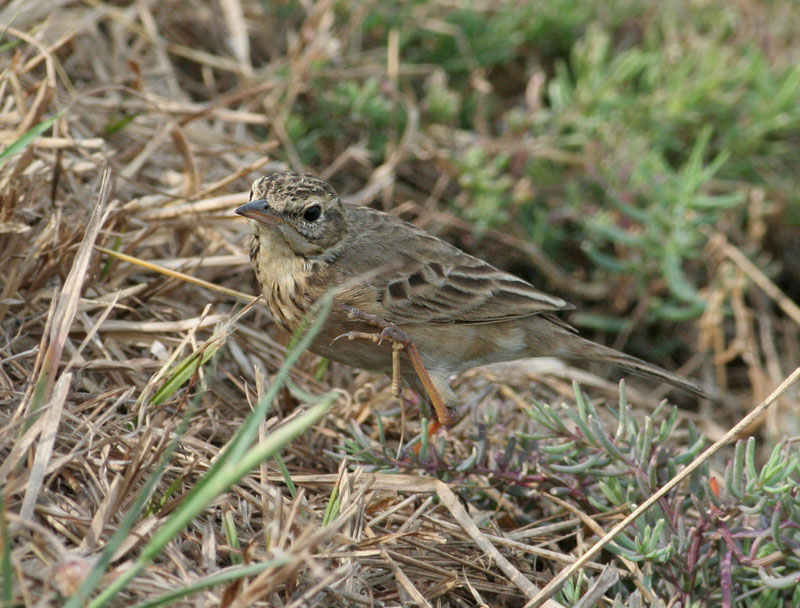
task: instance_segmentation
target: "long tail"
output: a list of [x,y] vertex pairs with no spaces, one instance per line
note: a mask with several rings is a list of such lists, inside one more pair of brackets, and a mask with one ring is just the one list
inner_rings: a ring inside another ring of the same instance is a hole
[[667,383],[685,392],[707,399],[711,398],[709,394],[697,384],[669,371],[640,359],[594,342],[573,334],[568,347],[568,353],[560,355],[566,359],[584,360],[610,364],[640,376],[654,380]]

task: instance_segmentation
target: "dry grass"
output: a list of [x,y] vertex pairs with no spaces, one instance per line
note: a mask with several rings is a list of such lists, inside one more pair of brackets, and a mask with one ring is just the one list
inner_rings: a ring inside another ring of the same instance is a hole
[[[380,77],[408,109],[409,123],[389,137],[385,162],[375,167],[358,144],[341,149],[334,142],[314,170],[335,180],[357,202],[377,201],[429,229],[470,240],[470,228],[437,204],[449,185],[433,167],[448,156],[438,148],[465,134],[420,130],[416,105],[397,89],[398,74],[433,74],[434,67],[401,65],[391,38],[382,57],[358,50],[357,13],[346,23],[335,21],[333,2],[316,2],[287,37],[275,23],[262,23],[258,4],[243,1],[150,3],[52,2],[24,0],[0,8],[0,22],[7,25],[0,80],[0,145],[5,148],[42,123],[53,125],[0,163],[0,481],[16,582],[12,605],[56,606],[76,588],[169,447],[182,419],[191,412],[178,446],[148,496],[149,505],[115,553],[101,588],[129,568],[143,545],[214,462],[281,366],[288,343],[257,304],[230,328],[225,322],[243,306],[232,291],[255,295],[256,289],[247,257],[247,227],[230,210],[246,200],[250,181],[261,173],[303,165],[287,133],[287,110],[308,88],[309,79]],[[475,445],[475,429],[491,416],[489,447],[502,453],[510,430],[528,425],[523,406],[536,398],[572,401],[571,377],[598,394],[615,396],[616,385],[559,365],[522,363],[468,373],[456,383],[468,414],[422,466],[402,448],[421,430],[417,412],[393,402],[386,379],[333,364],[326,368],[307,353],[290,373],[295,389],[282,389],[260,431],[261,438],[307,407],[303,392],[317,395],[337,386],[342,394],[327,416],[281,454],[297,490],[291,493],[276,461],[270,459],[217,498],[108,605],[131,605],[204,579],[231,565],[277,561],[257,575],[201,590],[179,604],[241,606],[520,605],[593,542],[591,526],[610,527],[532,486],[506,496],[507,480],[474,474],[468,483],[494,502],[462,504],[457,495],[464,478],[454,473],[451,486],[430,476],[468,457]],[[725,389],[728,360],[741,356],[753,390],[725,396],[734,407],[723,419],[688,413],[713,438],[782,379],[791,361],[798,361],[796,308],[719,235],[710,264],[722,273],[711,302],[739,302],[735,340],[719,333],[712,305],[701,329],[709,351],[718,353],[715,383]],[[508,234],[485,232],[486,250],[513,249],[558,287],[589,294],[596,286],[573,281],[539,251]],[[346,436],[377,443],[382,432],[404,474],[370,473],[350,465],[343,448]],[[151,400],[171,368],[210,340],[216,356],[187,385],[156,405]],[[746,274],[786,307],[781,345],[770,340],[773,317],[751,311],[744,300]],[[124,253],[228,289],[224,294],[105,254],[100,248]],[[661,398],[631,391],[631,398],[646,408]],[[642,573],[632,564],[617,574],[638,583]],[[347,61],[321,68],[316,66],[347,51]],[[778,409],[769,420],[771,431],[786,423]],[[551,152],[544,142],[526,142],[545,155]],[[238,541],[225,534],[225,522],[232,522]],[[699,370],[707,352],[689,364]],[[371,413],[382,412],[380,430]]]

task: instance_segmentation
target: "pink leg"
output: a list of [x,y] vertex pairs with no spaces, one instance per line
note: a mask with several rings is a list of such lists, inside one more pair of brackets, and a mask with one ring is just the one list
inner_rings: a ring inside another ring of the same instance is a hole
[[436,413],[437,420],[432,427],[451,426],[457,422],[456,416],[448,409],[435,386],[422,361],[420,353],[406,333],[401,330],[395,325],[375,315],[364,313],[353,307],[342,305],[336,305],[340,309],[347,313],[349,319],[361,321],[382,330],[376,333],[353,331],[344,333],[334,339],[346,338],[350,340],[359,339],[368,339],[380,345],[385,339],[391,342],[393,350],[392,369],[392,389],[395,395],[399,394],[400,387],[399,378],[399,351],[404,350],[431,401]]

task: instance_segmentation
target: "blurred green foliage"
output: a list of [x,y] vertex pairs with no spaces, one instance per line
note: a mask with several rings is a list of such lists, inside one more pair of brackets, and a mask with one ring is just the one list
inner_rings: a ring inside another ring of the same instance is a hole
[[[571,271],[583,269],[589,281],[616,284],[623,275],[631,276],[629,302],[647,292],[651,322],[697,318],[705,309],[700,290],[707,282],[701,259],[709,227],[746,224],[745,203],[753,187],[765,188],[769,199],[783,202],[790,221],[798,222],[800,201],[797,143],[800,139],[800,69],[790,20],[780,21],[785,2],[778,1],[758,6],[771,29],[759,31],[743,7],[720,2],[620,0],[589,2],[534,0],[527,2],[468,2],[455,9],[451,3],[389,0],[374,3],[359,22],[358,53],[343,53],[338,67],[369,61],[385,64],[390,33],[398,34],[400,65],[409,68],[396,85],[383,81],[380,72],[346,79],[317,78],[313,90],[296,100],[289,121],[290,133],[304,161],[323,166],[349,145],[364,144],[372,162],[380,165],[408,123],[408,103],[416,103],[421,111],[419,137],[429,142],[439,169],[461,188],[457,211],[480,228],[501,226],[516,219],[524,234]],[[354,3],[339,2],[336,9],[343,28],[361,8]],[[526,178],[531,184],[529,197],[514,196],[515,185]]]
[[301,103],[291,114],[287,123],[287,130],[304,162],[311,164],[319,162],[318,145],[336,147],[335,142],[347,141],[354,143],[365,137],[367,148],[372,154],[373,160],[383,160],[387,143],[391,135],[402,132],[406,121],[405,108],[385,90],[381,90],[379,81],[371,77],[361,82],[352,80],[338,82],[332,87],[320,91],[318,100]]

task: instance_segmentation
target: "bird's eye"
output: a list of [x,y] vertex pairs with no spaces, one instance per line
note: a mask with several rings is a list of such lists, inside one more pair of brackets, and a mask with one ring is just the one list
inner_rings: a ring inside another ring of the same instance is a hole
[[304,212],[303,217],[306,221],[311,222],[315,221],[321,216],[322,210],[320,205],[315,204],[308,207]]

